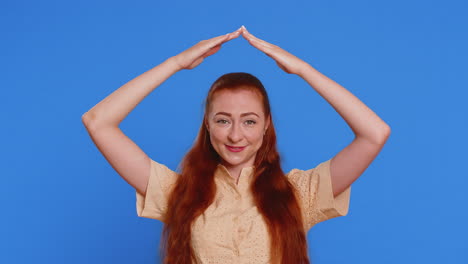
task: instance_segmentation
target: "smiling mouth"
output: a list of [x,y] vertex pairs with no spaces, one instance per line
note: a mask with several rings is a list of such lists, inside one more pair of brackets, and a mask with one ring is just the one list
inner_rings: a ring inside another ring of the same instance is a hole
[[242,147],[237,147],[226,145],[225,145],[228,150],[232,152],[238,152],[242,151],[245,147],[246,146]]

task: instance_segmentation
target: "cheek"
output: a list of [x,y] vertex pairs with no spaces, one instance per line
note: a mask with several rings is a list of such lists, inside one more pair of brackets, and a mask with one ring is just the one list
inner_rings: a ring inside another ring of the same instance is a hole
[[215,141],[224,141],[224,140],[226,136],[224,132],[225,131],[213,129],[210,134],[210,138]]
[[253,142],[261,141],[263,137],[263,131],[252,131],[248,136],[249,140]]

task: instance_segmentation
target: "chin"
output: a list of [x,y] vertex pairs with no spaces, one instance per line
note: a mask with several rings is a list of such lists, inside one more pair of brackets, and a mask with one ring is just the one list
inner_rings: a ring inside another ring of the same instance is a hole
[[235,166],[241,164],[245,162],[245,160],[234,160],[227,158],[223,158],[224,161],[228,164],[232,166]]

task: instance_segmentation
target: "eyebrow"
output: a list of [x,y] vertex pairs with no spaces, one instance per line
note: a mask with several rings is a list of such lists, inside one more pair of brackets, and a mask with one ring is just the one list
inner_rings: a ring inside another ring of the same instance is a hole
[[[241,117],[245,116],[252,115],[252,114],[257,116],[258,118],[259,116],[259,115],[253,112],[246,112],[248,113],[243,113],[242,112]],[[223,112],[219,112],[215,114],[215,116],[218,115],[225,115],[230,117],[233,116],[229,113]]]

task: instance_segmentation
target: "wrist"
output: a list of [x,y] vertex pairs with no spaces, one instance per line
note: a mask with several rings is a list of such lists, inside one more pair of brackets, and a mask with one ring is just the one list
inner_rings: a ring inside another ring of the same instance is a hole
[[298,76],[303,77],[306,73],[312,69],[314,68],[309,64],[307,62],[303,62],[303,63],[299,69],[297,73]]
[[170,57],[165,61],[172,66],[175,71],[179,71],[183,69],[179,64],[176,57],[174,56]]

